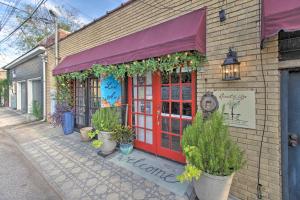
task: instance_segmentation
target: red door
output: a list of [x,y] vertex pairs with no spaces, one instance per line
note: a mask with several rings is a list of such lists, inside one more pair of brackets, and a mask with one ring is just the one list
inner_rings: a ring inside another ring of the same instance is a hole
[[143,77],[135,77],[129,81],[129,122],[135,130],[136,134],[135,147],[173,160],[184,163],[185,159],[181,147],[182,130],[192,121],[192,116],[194,116],[196,111],[195,100],[195,74],[184,70],[184,67],[175,71],[171,74],[154,73],[152,76],[150,73]]

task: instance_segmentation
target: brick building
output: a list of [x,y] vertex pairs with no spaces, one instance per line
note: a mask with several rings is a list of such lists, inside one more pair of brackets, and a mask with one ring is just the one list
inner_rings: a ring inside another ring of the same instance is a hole
[[[59,42],[59,57],[61,61],[68,56],[79,53],[83,51],[154,26],[199,9],[206,7],[206,57],[208,62],[205,72],[198,72],[196,76],[195,100],[194,104],[200,110],[200,101],[205,91],[245,91],[254,92],[254,126],[250,128],[231,126],[231,134],[234,139],[246,152],[247,165],[235,177],[231,190],[231,194],[240,199],[257,199],[258,169],[260,159],[260,180],[263,199],[276,200],[283,199],[287,189],[282,185],[284,181],[282,163],[282,149],[288,146],[281,146],[281,120],[280,89],[281,85],[280,78],[280,68],[287,68],[299,66],[295,60],[282,61],[278,59],[280,53],[278,35],[267,38],[264,42],[264,47],[261,51],[260,24],[260,15],[261,9],[259,0],[231,0],[224,3],[217,0],[195,0],[191,1],[181,0],[164,1],[160,0],[133,0],[128,2],[88,25],[71,34]],[[230,46],[237,52],[240,65],[240,80],[228,81],[222,81],[222,65]],[[47,74],[47,113],[51,111],[52,98],[55,91],[55,82],[52,72],[55,67],[54,46],[50,46],[47,50],[48,59]],[[223,8],[226,13],[226,20],[220,23],[219,12]],[[97,84],[97,80],[91,80],[89,86]],[[261,157],[259,151],[262,143]],[[75,122],[81,123],[84,119]]]

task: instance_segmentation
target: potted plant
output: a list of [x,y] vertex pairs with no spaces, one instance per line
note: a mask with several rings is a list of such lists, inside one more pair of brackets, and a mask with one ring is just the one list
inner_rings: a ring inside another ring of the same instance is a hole
[[91,127],[84,127],[80,129],[80,135],[81,141],[86,142],[90,141],[91,139],[89,136],[89,132],[93,131],[93,128]]
[[233,142],[230,136],[228,127],[225,123],[223,115],[221,112],[213,112],[207,119],[203,119],[202,115],[198,112],[192,124],[185,129],[183,134],[182,143],[183,150],[186,157],[187,164],[183,173],[176,178],[181,181],[192,181],[197,197],[202,200],[227,200],[229,193],[233,177],[235,172],[242,168],[245,163],[243,152],[242,152],[237,144]]
[[120,150],[123,154],[127,155],[131,153],[133,149],[133,145],[132,143],[134,139],[135,134],[131,127],[122,125],[118,125],[113,132],[112,135],[111,134],[113,140],[118,142],[120,145]]
[[111,137],[111,135],[113,131],[120,123],[120,117],[119,112],[115,109],[117,108],[101,108],[94,113],[92,117],[92,125],[95,130],[92,134],[90,131],[89,136],[91,138],[97,136],[98,139],[93,141],[93,146],[97,148],[100,148],[101,154],[106,155],[111,154],[114,150],[116,146],[116,141],[114,141]]
[[54,126],[58,126],[62,125],[64,133],[65,134],[69,134],[73,133],[74,129],[74,119],[73,108],[67,104],[65,103],[57,103],[55,107],[55,112],[50,116],[52,125]]

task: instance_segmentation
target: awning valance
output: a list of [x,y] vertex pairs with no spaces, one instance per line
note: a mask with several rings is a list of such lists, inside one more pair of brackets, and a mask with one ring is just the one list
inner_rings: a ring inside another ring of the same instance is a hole
[[93,64],[98,64],[107,65],[125,63],[137,60],[160,56],[181,51],[196,50],[204,54],[206,49],[206,9],[203,8],[184,15],[160,24],[107,43],[95,47],[66,57],[62,61],[53,71],[54,75],[84,70],[92,67]]
[[263,0],[262,23],[262,27],[261,34],[262,40],[276,34],[281,30],[290,31],[300,30],[300,0]]

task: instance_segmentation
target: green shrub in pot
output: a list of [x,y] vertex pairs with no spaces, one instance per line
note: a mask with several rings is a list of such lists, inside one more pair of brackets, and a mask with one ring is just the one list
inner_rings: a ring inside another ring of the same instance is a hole
[[114,130],[120,123],[120,114],[117,110],[117,108],[101,108],[94,113],[92,117],[92,125],[95,130],[90,132],[89,135],[90,138],[94,138],[96,135],[98,139],[93,141],[92,144],[95,148],[100,148],[101,153],[105,155],[107,155],[113,152],[116,146],[116,141],[113,140],[111,136]]
[[132,143],[134,139],[135,135],[135,134],[131,127],[122,125],[118,125],[115,129],[111,135],[112,139],[120,144],[120,149],[121,153],[122,153],[126,155],[131,153],[133,149],[133,145]]
[[195,117],[193,123],[183,131],[182,146],[187,162],[185,170],[181,175],[176,178],[181,181],[193,181],[195,190],[198,197],[204,200],[213,199],[224,200],[228,198],[229,191],[234,173],[242,168],[245,163],[244,154],[236,143],[232,139],[229,133],[229,129],[225,122],[222,112],[213,112],[207,119],[203,119],[202,115],[198,112]]

